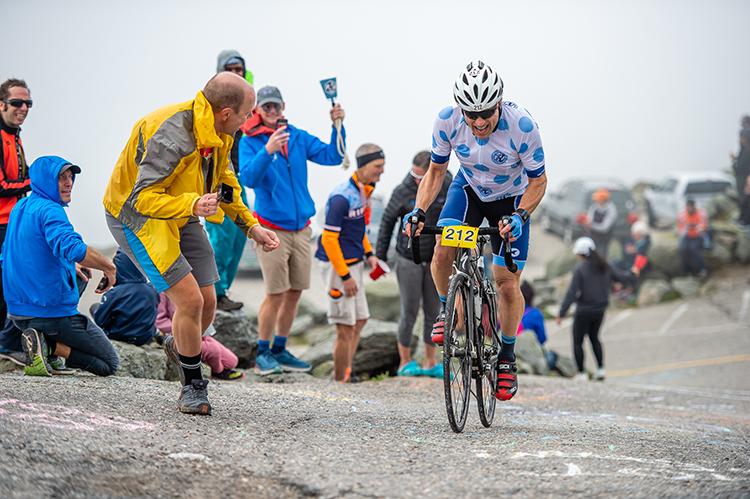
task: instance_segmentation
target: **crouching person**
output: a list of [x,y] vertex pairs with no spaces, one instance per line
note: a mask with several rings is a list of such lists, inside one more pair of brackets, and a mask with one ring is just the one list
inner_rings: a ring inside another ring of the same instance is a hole
[[9,317],[23,333],[21,342],[26,355],[25,374],[36,376],[70,373],[61,359],[67,359],[67,367],[82,369],[101,376],[115,374],[119,364],[119,358],[107,337],[93,321],[78,313],[79,293],[75,275],[91,275],[89,267],[103,271],[108,283],[97,290],[98,294],[107,291],[115,282],[116,266],[94,249],[86,245],[69,221],[64,208],[70,202],[75,175],[82,170],[59,156],[44,156],[36,160],[29,169],[32,194],[19,201],[11,213],[2,254],[3,282]]

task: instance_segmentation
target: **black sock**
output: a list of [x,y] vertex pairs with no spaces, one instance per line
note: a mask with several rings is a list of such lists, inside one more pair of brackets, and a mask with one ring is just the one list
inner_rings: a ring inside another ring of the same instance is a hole
[[190,385],[193,379],[203,380],[201,368],[201,354],[194,356],[190,356],[190,357],[179,354],[181,367],[182,367],[185,377],[185,385]]
[[49,337],[45,336],[45,341],[50,351],[50,355],[54,355],[55,349],[56,351],[57,342],[53,340],[49,339]]

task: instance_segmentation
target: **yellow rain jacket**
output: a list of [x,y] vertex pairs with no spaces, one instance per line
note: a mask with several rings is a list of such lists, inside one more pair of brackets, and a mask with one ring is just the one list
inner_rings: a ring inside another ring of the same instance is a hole
[[[233,138],[226,134],[218,134],[214,127],[214,117],[210,103],[200,90],[194,100],[165,106],[142,118],[135,124],[129,141],[118,160],[107,187],[103,201],[105,208],[136,235],[142,243],[160,273],[164,274],[180,255],[179,231],[193,216],[192,211],[195,201],[206,193],[216,192],[222,182],[234,189],[233,203],[221,203],[219,212],[206,220],[221,224],[225,213],[249,238],[249,230],[259,223],[241,200],[239,183],[229,167]],[[200,151],[206,148],[214,148],[209,158]]]

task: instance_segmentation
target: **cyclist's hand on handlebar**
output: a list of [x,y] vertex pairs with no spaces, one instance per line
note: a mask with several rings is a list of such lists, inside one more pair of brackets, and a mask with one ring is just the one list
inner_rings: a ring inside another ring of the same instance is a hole
[[507,218],[511,221],[507,225],[503,225],[502,219],[500,225],[500,235],[504,237],[506,233],[510,232],[510,239],[511,243],[521,237],[522,233],[523,221],[519,215],[514,213],[514,214]]
[[403,220],[403,233],[410,237],[418,236],[424,224],[426,217],[425,212],[420,208],[414,208],[414,210],[405,216]]

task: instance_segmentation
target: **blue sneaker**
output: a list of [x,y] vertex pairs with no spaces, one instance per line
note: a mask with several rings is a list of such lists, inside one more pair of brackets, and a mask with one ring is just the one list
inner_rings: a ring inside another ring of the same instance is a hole
[[266,350],[266,351],[257,355],[255,361],[255,366],[254,368],[255,372],[261,375],[278,374],[282,374],[282,368],[272,354],[270,350]]
[[283,350],[283,351],[277,354],[270,353],[284,372],[309,372],[312,365],[297,358],[286,349]]
[[[424,371],[424,375],[430,377],[438,378],[442,379],[444,376],[444,367],[442,363],[439,363],[431,368]],[[453,376],[450,378],[453,379]]]
[[418,365],[415,361],[411,361],[397,370],[397,376],[420,376],[424,374],[424,372]]

